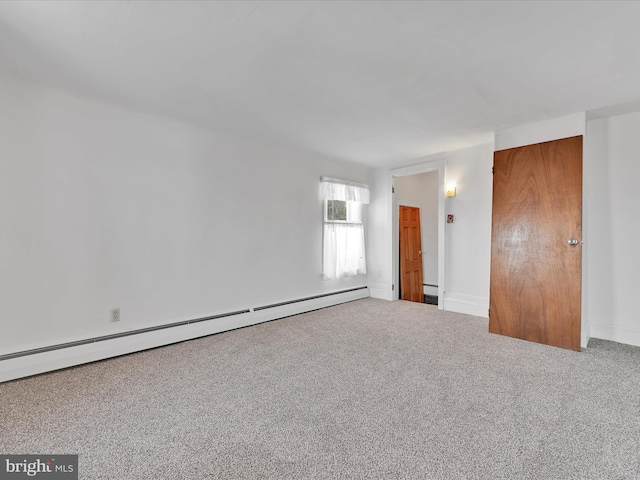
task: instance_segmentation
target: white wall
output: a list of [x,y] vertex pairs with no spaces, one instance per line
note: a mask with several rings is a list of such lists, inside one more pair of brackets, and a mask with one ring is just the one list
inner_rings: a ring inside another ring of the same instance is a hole
[[[286,152],[230,137],[215,135],[180,122],[84,99],[7,76],[0,76],[0,318],[2,322],[0,354],[264,305],[332,291],[366,285],[366,276],[327,282],[321,279],[322,203],[318,196],[318,185],[321,174],[366,183],[370,171],[363,166]],[[109,310],[120,306],[122,319],[119,323],[109,323]]]
[[371,198],[368,210],[367,264],[370,290],[372,297],[393,301],[392,282],[392,267],[391,234],[390,227],[392,220],[390,205],[392,183],[387,168],[379,168],[370,172],[369,181],[371,193]]
[[640,204],[640,146],[636,140],[640,131],[640,112],[588,122],[588,133],[595,138],[588,144],[590,175],[588,202],[590,222],[588,280],[587,288],[590,330],[591,336],[640,346],[640,318],[636,301],[639,286],[640,254],[638,249],[640,234],[640,216],[637,211]]
[[[445,284],[444,309],[464,313],[487,317],[490,255],[490,241],[493,144],[491,143],[415,160],[417,165],[446,159],[447,164],[445,172],[447,179],[458,182],[458,196],[446,201],[447,212],[456,215],[456,223],[445,226]],[[373,199],[369,207],[369,281],[372,296],[389,300],[393,299],[392,284],[397,283],[393,275],[393,232],[391,188],[391,176],[397,165],[377,169],[371,173],[370,182],[372,187]]]
[[607,325],[608,319],[613,316],[613,291],[611,281],[613,277],[611,250],[611,232],[609,190],[609,171],[607,153],[607,119],[587,121],[583,157],[583,243],[582,247],[583,263],[583,300],[582,319],[584,336],[588,338],[591,334],[591,323],[594,322],[599,325]]
[[573,114],[533,123],[500,130],[495,133],[495,151],[565,138],[573,136],[584,135],[585,129],[586,116],[585,112],[579,112]]
[[[396,205],[416,206],[420,208],[421,234],[423,269],[423,284],[438,285],[438,197],[439,193],[438,184],[438,171],[399,177],[394,179]],[[437,287],[424,287],[424,293],[437,296]]]
[[446,214],[454,214],[454,222],[445,226],[446,250],[446,272],[445,309],[488,318],[491,242],[492,186],[493,144],[490,143],[447,153],[446,183],[456,183],[457,188],[456,197],[446,199]]

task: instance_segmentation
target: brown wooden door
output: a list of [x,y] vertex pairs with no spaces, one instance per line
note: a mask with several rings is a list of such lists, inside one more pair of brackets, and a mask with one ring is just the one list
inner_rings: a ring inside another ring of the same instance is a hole
[[[494,152],[494,163],[489,332],[580,351],[581,296],[582,172],[582,136],[569,138]],[[570,245],[570,239],[578,240],[576,245]]]
[[420,208],[400,206],[400,260],[401,282],[401,299],[411,301],[424,303],[423,274],[421,243]]

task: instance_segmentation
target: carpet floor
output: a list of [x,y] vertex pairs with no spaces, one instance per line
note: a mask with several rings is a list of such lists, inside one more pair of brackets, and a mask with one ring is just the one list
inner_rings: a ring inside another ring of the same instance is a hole
[[0,385],[0,454],[79,454],[81,479],[263,479],[280,478],[553,479],[640,479],[640,348],[595,339],[581,354],[487,333],[487,319],[440,311],[429,305],[366,299],[297,316]]

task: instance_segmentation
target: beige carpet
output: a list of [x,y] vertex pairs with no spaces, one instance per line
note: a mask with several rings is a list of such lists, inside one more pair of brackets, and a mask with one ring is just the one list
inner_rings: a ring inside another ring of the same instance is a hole
[[578,353],[489,334],[486,319],[438,311],[435,306],[368,299],[167,347],[0,385],[0,453],[80,454],[80,479],[333,478],[623,479],[640,478],[640,349],[604,341],[592,341],[588,350]]

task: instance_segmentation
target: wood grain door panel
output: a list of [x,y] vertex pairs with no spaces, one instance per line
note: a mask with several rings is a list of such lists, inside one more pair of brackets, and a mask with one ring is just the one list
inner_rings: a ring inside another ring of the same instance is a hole
[[489,332],[580,351],[581,292],[581,242],[573,247],[567,242],[572,238],[582,240],[582,136],[494,152],[494,169]]
[[424,303],[423,272],[421,248],[420,208],[400,206],[399,225],[400,223],[400,259],[401,281],[401,299],[417,302]]

